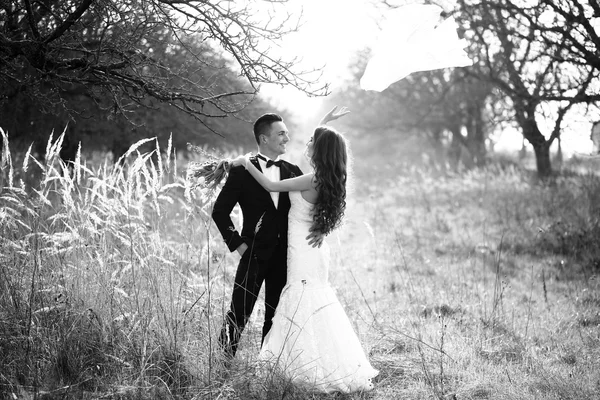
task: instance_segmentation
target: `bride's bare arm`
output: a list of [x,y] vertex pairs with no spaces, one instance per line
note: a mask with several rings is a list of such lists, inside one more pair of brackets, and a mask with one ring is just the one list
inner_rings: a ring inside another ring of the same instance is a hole
[[309,190],[314,187],[313,184],[313,174],[308,174],[276,182],[270,180],[257,169],[249,160],[248,156],[239,156],[231,162],[232,166],[243,165],[259,184],[269,192],[279,192],[302,191]]

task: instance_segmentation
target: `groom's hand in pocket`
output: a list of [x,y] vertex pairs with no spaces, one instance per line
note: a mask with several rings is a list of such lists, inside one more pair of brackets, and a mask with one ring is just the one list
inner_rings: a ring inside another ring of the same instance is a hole
[[309,243],[308,244],[314,248],[318,247],[319,248],[320,248],[322,244],[325,237],[320,231],[312,230],[311,228],[309,235],[305,238],[307,239]]

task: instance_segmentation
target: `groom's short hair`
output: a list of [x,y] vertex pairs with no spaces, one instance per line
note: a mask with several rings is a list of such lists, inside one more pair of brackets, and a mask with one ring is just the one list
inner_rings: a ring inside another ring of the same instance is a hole
[[266,113],[257,119],[254,124],[253,129],[256,142],[259,144],[260,135],[268,135],[268,130],[271,124],[279,121],[283,121],[283,119],[280,115],[273,113]]

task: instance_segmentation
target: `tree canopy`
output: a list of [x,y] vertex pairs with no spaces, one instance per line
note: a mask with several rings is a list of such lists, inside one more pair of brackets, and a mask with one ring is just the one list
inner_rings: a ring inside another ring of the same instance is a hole
[[[314,71],[297,70],[297,60],[282,59],[272,49],[284,35],[296,29],[298,21],[284,11],[285,0],[232,2],[224,0],[10,0],[2,2],[0,10],[0,102],[6,102],[22,91],[48,108],[62,103],[65,92],[83,93],[104,106],[124,113],[135,106],[148,106],[147,99],[162,102],[202,120],[206,117],[222,117],[239,111],[255,96],[261,83],[272,82],[293,86],[311,95],[326,94],[328,85],[316,85],[319,75],[311,75]],[[239,74],[245,85],[225,86],[214,72],[223,69],[235,69]],[[223,50],[227,58],[206,56],[219,47]]]
[[[310,95],[325,95],[328,85],[319,83],[319,71],[300,70],[296,59],[283,59],[274,49],[283,36],[297,29],[300,20],[285,11],[286,0],[252,0],[240,2],[217,0],[9,0],[0,2],[0,123],[12,137],[32,141],[48,135],[53,128],[62,130],[68,122],[77,133],[71,143],[86,135],[105,141],[104,148],[118,152],[141,135],[166,135],[177,129],[179,142],[196,138],[208,139],[206,133],[227,134],[247,128],[247,121],[256,117],[251,111],[267,108],[264,102],[256,99],[261,83],[274,83],[293,86]],[[252,101],[255,105],[244,111]]]
[[[591,105],[600,99],[600,66],[598,52],[599,39],[592,22],[600,10],[596,0],[572,0],[566,1],[544,0],[539,1],[519,0],[459,0],[456,14],[464,29],[465,35],[471,43],[471,52],[477,61],[471,72],[481,80],[489,82],[504,93],[512,104],[510,112],[525,139],[533,146],[536,156],[538,174],[544,178],[552,172],[549,149],[552,144],[562,133],[566,116],[576,105]],[[549,130],[541,128],[542,123],[551,122]]]
[[[396,121],[399,127],[408,126],[434,137],[438,131],[451,132],[452,138],[462,142],[479,160],[484,153],[485,136],[492,127],[516,127],[533,147],[536,158],[538,175],[543,178],[552,174],[550,147],[565,131],[570,117],[576,111],[583,115],[600,101],[600,6],[597,0],[458,0],[454,3],[442,1],[445,11],[441,17],[453,16],[459,25],[459,35],[468,41],[468,53],[474,62],[473,66],[451,70],[416,73],[392,85],[378,96],[391,101],[387,108],[396,108],[397,119],[384,118],[385,122]],[[375,105],[383,110],[370,94],[355,94],[354,99],[366,98],[365,109]],[[378,3],[385,9],[398,7],[397,3],[383,0]]]

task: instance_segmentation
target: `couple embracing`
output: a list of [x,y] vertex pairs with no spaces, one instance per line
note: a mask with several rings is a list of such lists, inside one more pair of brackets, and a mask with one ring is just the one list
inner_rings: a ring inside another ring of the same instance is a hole
[[[212,216],[230,251],[237,251],[241,256],[235,278],[231,303],[218,340],[227,357],[233,357],[237,350],[241,334],[251,314],[263,282],[265,286],[265,315],[259,359],[280,370],[296,384],[320,392],[350,392],[373,389],[372,379],[379,373],[370,364],[347,316],[329,284],[328,278],[330,251],[323,238],[341,224],[345,208],[348,155],[344,138],[335,130],[324,125],[348,113],[343,107],[339,112],[335,106],[322,120],[307,143],[306,152],[313,171],[304,175],[299,167],[278,158],[285,152],[290,133],[278,114],[266,114],[257,119],[253,128],[258,150],[257,156],[241,156],[231,161],[229,176],[214,205]],[[240,205],[243,216],[243,231],[239,234],[229,216],[236,203]]]

